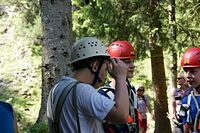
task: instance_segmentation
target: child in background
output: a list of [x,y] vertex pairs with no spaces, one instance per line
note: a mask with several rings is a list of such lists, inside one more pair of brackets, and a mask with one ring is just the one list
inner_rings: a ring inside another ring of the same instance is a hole
[[137,93],[137,99],[138,97],[137,103],[138,101],[138,109],[141,114],[142,118],[142,120],[139,125],[140,125],[139,133],[146,133],[147,129],[147,117],[146,110],[147,108],[152,115],[152,118],[154,118],[153,114],[152,109],[149,102],[148,97],[144,95],[145,90],[144,86],[140,85],[138,85],[136,89]]

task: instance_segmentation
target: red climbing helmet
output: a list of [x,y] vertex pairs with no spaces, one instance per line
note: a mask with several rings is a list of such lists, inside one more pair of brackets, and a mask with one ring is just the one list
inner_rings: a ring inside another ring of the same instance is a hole
[[135,59],[136,58],[136,54],[133,47],[132,47],[131,43],[130,43],[126,41],[115,41],[111,43],[108,47],[108,49],[107,49],[109,54],[111,58],[117,58],[122,59],[127,58],[131,58]]
[[182,68],[193,67],[200,67],[200,48],[190,48],[187,50],[186,51],[183,56],[181,62],[181,66]]

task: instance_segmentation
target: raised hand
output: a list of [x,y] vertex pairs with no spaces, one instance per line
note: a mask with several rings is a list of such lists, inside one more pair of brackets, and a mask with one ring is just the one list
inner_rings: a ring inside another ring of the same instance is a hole
[[122,60],[118,59],[114,59],[116,58],[112,59],[111,58],[111,62],[108,66],[108,71],[110,74],[114,79],[121,78],[126,78],[127,76],[127,75],[129,68]]

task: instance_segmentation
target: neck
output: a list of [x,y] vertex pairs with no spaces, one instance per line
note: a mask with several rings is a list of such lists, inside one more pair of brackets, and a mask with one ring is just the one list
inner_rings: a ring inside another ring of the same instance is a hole
[[79,81],[84,82],[82,83],[92,84],[94,76],[95,75],[91,73],[90,70],[85,68],[85,69],[78,70],[73,73],[72,77]]

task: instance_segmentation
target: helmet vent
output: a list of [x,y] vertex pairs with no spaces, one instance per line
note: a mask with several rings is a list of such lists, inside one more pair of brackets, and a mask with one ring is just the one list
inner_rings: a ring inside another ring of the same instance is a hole
[[77,57],[80,58],[79,54],[77,54]]
[[96,51],[96,54],[98,54],[98,51]]
[[82,55],[85,56],[85,54]]

